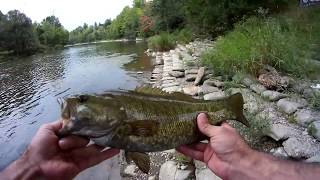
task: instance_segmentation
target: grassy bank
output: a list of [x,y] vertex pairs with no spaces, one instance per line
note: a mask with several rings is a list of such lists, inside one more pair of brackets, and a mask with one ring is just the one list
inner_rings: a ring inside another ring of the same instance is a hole
[[156,51],[167,51],[175,48],[176,44],[178,43],[182,44],[186,44],[190,42],[194,39],[194,37],[191,31],[186,29],[183,29],[183,30],[172,32],[174,33],[163,32],[158,35],[153,36],[148,39],[148,47]]
[[270,65],[274,67],[278,70],[298,77],[303,76],[307,76],[317,70],[309,62],[312,53],[311,49],[315,46],[320,43],[320,8],[309,8],[305,9],[297,8],[285,14],[269,17],[253,17],[237,24],[234,30],[226,34],[226,36],[218,38],[216,42],[215,49],[207,53],[203,57],[203,63],[213,68],[218,74],[228,74],[232,75],[236,72],[241,72],[250,73],[255,75],[264,65]]

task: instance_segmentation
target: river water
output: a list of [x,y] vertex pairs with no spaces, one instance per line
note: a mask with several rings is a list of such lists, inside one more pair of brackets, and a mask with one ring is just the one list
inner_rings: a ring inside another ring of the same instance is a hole
[[138,43],[134,42],[109,42],[107,43],[96,44],[81,46],[70,47],[62,50],[44,54],[40,54],[25,58],[5,58],[0,61],[0,170],[19,156],[23,152],[40,125],[44,123],[54,121],[58,119],[60,114],[60,109],[57,99],[80,94],[97,94],[102,93],[108,90],[127,89],[133,89],[141,83],[136,71],[142,71],[149,72],[152,68],[152,64],[149,58],[143,53],[146,48],[146,43],[142,42]]

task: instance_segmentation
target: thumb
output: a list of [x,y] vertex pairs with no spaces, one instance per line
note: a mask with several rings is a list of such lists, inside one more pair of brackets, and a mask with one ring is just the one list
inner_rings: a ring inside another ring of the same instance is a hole
[[215,132],[217,131],[218,127],[211,125],[208,120],[207,115],[203,113],[202,113],[198,115],[197,120],[197,124],[200,131],[205,135],[209,137],[213,137],[216,133]]

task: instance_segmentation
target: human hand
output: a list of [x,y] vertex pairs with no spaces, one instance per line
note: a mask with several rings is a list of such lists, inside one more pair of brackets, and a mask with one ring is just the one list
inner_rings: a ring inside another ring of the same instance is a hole
[[[119,153],[119,150],[115,149],[111,149],[101,152],[105,148],[95,145],[91,145],[87,146],[89,140],[74,136],[65,137],[59,140],[58,136],[56,135],[58,131],[61,128],[62,124],[61,121],[43,125],[38,131],[32,140],[24,155],[18,160],[18,163],[13,163],[13,166],[27,166],[32,168],[37,167],[37,174],[46,179],[72,179],[79,173],[85,169],[95,165]],[[8,171],[21,168],[22,167],[8,167]]]
[[244,141],[241,137],[236,130],[226,123],[222,124],[222,126],[214,126],[210,125],[207,118],[205,114],[200,114],[197,119],[198,128],[201,132],[209,138],[209,143],[199,143],[187,146],[187,145],[182,146],[176,149],[180,152],[195,159],[206,163],[207,165],[215,174],[224,179],[229,179],[230,171],[233,166],[236,162],[249,155],[252,150]]

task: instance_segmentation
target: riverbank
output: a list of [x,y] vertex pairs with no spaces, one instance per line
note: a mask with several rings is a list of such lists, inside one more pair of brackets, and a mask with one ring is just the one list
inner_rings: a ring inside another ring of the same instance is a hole
[[144,40],[140,38],[135,38],[137,39],[124,39],[108,40],[104,40],[91,42],[83,43],[79,43],[66,45],[64,46],[65,48],[69,47],[80,46],[84,45],[97,44],[103,43],[116,42],[140,42]]
[[[249,145],[255,149],[265,152],[284,159],[292,159],[305,162],[320,162],[320,112],[317,105],[319,98],[320,89],[318,87],[319,80],[313,81],[306,79],[296,79],[276,71],[273,67],[266,66],[264,71],[256,77],[242,74],[238,74],[231,78],[215,75],[214,71],[210,70],[206,67],[202,66],[201,59],[202,53],[215,47],[215,43],[207,40],[203,41],[198,40],[185,45],[178,45],[175,49],[168,52],[152,52],[149,50],[145,52],[153,57],[155,67],[152,73],[149,84],[164,91],[171,92],[182,92],[198,99],[213,100],[224,97],[237,92],[242,93],[245,101],[245,114],[251,125],[250,129],[236,123],[230,122],[240,133],[245,138]],[[191,163],[176,153],[174,149],[166,152],[153,153],[151,160],[152,162],[151,173],[147,175],[142,174],[135,165],[122,164],[122,174],[125,174],[126,179],[186,179],[190,178],[203,179],[207,178],[212,179],[218,178],[200,162]]]

